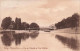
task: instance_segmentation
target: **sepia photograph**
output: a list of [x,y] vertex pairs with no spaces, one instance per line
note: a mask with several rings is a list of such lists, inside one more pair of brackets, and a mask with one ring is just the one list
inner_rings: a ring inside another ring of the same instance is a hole
[[80,51],[80,0],[0,0],[0,51]]

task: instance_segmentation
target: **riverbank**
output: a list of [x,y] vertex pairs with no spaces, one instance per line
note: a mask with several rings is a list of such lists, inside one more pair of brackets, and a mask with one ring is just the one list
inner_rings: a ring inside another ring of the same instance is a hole
[[75,34],[80,34],[80,26],[78,29],[74,28],[73,29],[71,28],[59,29],[52,31],[55,33],[64,33]]

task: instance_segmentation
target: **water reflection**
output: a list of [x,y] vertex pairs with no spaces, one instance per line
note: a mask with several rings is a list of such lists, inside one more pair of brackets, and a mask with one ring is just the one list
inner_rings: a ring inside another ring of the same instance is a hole
[[3,34],[3,36],[1,38],[4,45],[9,46],[10,46],[12,41],[10,37],[9,38],[8,34]]
[[17,34],[13,34],[13,35],[15,42],[16,45],[21,44],[21,40],[25,40],[29,38],[29,34],[25,33],[15,33]]
[[10,46],[13,41],[15,41],[16,46],[17,45],[21,44],[21,40],[25,40],[29,38],[30,37],[33,39],[37,37],[39,33],[39,31],[31,31],[28,33],[15,33],[15,31],[4,31],[2,32],[3,36],[0,38],[2,39],[2,43],[7,46]]
[[65,45],[69,47],[70,48],[76,50],[74,49],[78,49],[79,45],[78,47],[79,44],[77,39],[64,37],[59,35],[56,35],[56,38],[60,41]]
[[37,31],[31,31],[31,33],[29,34],[32,39],[35,39],[39,34],[39,32]]

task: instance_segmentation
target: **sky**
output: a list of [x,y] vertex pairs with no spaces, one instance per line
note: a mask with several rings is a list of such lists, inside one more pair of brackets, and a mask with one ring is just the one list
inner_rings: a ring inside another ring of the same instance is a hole
[[71,16],[75,13],[76,13],[80,14],[80,0],[0,0],[0,26],[1,24],[2,19],[5,19],[3,18],[10,16],[14,21],[16,17],[21,18],[22,22],[26,22],[30,24],[30,23],[34,22],[40,25],[41,26],[48,26],[56,23],[62,20],[63,19]]

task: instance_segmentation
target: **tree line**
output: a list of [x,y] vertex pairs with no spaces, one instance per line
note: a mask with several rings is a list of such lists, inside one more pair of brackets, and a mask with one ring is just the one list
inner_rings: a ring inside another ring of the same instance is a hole
[[73,14],[72,16],[62,20],[62,21],[59,22],[55,24],[56,28],[58,29],[69,28],[73,28],[79,26],[79,19],[80,15],[79,17],[78,13]]
[[29,26],[29,24],[25,22],[21,22],[21,18],[16,18],[14,22],[11,17],[7,17],[3,19],[1,25],[1,26],[3,29],[7,29],[20,30],[31,30],[29,29],[35,30],[39,30],[40,29],[38,24],[36,23],[31,23]]

